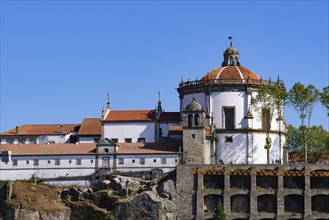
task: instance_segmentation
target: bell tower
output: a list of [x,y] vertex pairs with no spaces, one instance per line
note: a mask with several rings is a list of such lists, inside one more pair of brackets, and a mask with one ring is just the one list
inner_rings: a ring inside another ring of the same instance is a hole
[[205,132],[206,112],[204,108],[193,98],[191,102],[183,109],[182,113],[183,123],[182,121],[183,133],[183,163],[188,164],[204,164],[205,160]]
[[229,37],[230,43],[230,47],[226,49],[224,53],[223,52],[224,58],[224,62],[223,60],[222,66],[240,66],[239,55],[239,51],[235,48],[233,46],[232,41],[233,37],[231,36]]

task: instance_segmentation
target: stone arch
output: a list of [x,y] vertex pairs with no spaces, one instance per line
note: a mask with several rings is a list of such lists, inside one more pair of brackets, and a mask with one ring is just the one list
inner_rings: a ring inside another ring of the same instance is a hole
[[204,196],[204,211],[206,212],[213,213],[215,210],[219,200],[220,202],[221,200],[222,205],[223,203],[221,196],[214,194],[210,194],[206,196]]
[[[305,181],[304,176],[284,176],[283,179],[283,186],[284,188],[293,189],[305,189]],[[289,170],[292,171],[299,171],[297,170]]]
[[257,197],[257,211],[259,212],[276,213],[277,207],[277,200],[276,196],[267,194],[265,194]]
[[[277,184],[278,180],[277,176],[263,176],[257,175],[256,178],[256,186],[261,188],[264,189],[277,189]],[[265,171],[267,171],[266,169]]]
[[246,195],[239,194],[231,196],[231,212],[236,212],[249,213],[249,197]]
[[[325,176],[311,176],[310,179],[310,183],[311,183],[310,187],[313,189],[328,189],[329,187],[329,177]],[[318,172],[325,171],[329,171],[327,170],[313,170]]]
[[288,195],[284,197],[284,208],[285,212],[302,213],[304,213],[304,197],[302,195],[298,195],[292,194],[293,195]]
[[312,211],[314,211],[322,213],[329,213],[329,195],[319,194],[320,195],[316,195],[312,196]]

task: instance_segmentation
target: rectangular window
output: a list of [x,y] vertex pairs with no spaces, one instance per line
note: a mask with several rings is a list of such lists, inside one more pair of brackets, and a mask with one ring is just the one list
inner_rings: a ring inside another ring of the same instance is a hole
[[145,164],[145,158],[140,158],[139,161],[140,164]]
[[177,161],[179,160],[175,159],[175,163],[179,162]]
[[234,142],[233,141],[233,137],[231,136],[226,136],[225,138],[225,142],[228,143]]
[[195,139],[195,134],[191,134],[191,139]]
[[55,165],[60,165],[60,159],[55,159]]
[[94,163],[94,161],[92,160],[90,160],[90,163]]
[[26,164],[29,164],[29,161],[27,159]]
[[166,164],[167,162],[166,158],[161,158],[161,164]]
[[118,160],[118,164],[124,164],[124,158],[119,158]]
[[16,160],[12,160],[12,166],[17,166],[18,165],[18,161]]
[[69,164],[73,163],[72,162],[72,160],[69,160]]
[[227,129],[234,129],[235,127],[235,108],[233,107],[223,107],[223,116],[224,128]]
[[118,143],[118,138],[111,138],[111,139],[114,143]]
[[48,144],[55,144],[55,141],[49,141]]
[[18,143],[21,144],[25,144],[25,139],[18,139]]
[[140,143],[145,143],[145,138],[138,138],[137,142]]
[[153,159],[153,162],[156,163],[156,159]]
[[52,161],[48,160],[48,164],[52,163],[50,162]]
[[34,159],[33,162],[34,167],[35,166],[39,165],[39,160],[38,159]]
[[132,138],[125,138],[125,142],[128,143],[132,143]]
[[13,144],[14,143],[14,139],[6,139],[6,143],[9,144]]
[[77,159],[76,160],[76,165],[81,165],[81,159],[79,158]]
[[36,144],[37,142],[37,140],[35,139],[30,139],[30,144]]
[[132,163],[135,163],[135,159],[132,159]]
[[270,130],[270,109],[266,108],[263,108],[262,111],[262,129],[267,131]]

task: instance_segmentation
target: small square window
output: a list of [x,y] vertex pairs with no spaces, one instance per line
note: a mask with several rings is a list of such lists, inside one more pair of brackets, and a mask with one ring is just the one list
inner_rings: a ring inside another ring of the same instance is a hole
[[118,164],[124,164],[124,158],[119,158],[118,160]]
[[167,163],[166,158],[161,158],[161,164],[166,164]]
[[34,159],[33,161],[33,165],[36,165],[34,166],[39,165],[39,160],[38,159]]
[[114,143],[118,143],[118,138],[111,138],[111,139]]
[[90,160],[90,163],[94,163],[94,161],[92,160]]
[[125,138],[125,142],[128,143],[132,143],[132,138]]
[[132,159],[132,163],[135,163],[135,159]]
[[153,159],[153,162],[156,163],[156,159]]
[[81,159],[79,158],[77,159],[76,160],[76,165],[81,165]]
[[16,160],[12,160],[12,164],[13,166],[17,166],[18,165],[18,161]]
[[145,164],[145,158],[140,158],[139,161],[140,164]]
[[195,139],[195,134],[191,134],[191,139]]
[[225,142],[228,143],[234,142],[233,141],[233,137],[231,136],[226,136],[225,138]]
[[48,160],[48,164],[52,163],[50,162],[52,161]]
[[55,165],[60,165],[60,159],[55,159]]
[[72,160],[69,160],[69,164],[73,163],[72,162]]
[[179,160],[175,159],[175,163],[179,162],[177,161]]
[[141,143],[145,143],[145,138],[138,138],[137,142]]
[[29,161],[27,159],[26,164],[29,164]]

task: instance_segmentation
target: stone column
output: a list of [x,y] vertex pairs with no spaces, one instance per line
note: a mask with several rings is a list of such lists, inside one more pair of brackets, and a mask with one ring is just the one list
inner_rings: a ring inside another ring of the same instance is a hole
[[[284,216],[284,194],[283,181],[283,177],[282,175],[278,175],[277,178],[278,183],[277,196],[277,213],[278,219],[283,218]],[[281,171],[283,171],[282,166],[279,166],[278,169],[279,173]]]
[[309,218],[312,214],[312,201],[311,194],[310,177],[310,171],[306,164],[305,169],[305,177],[304,182],[305,180],[304,198],[304,213],[305,219],[309,219]]
[[[257,202],[256,185],[256,175],[252,175],[251,174],[250,179],[251,177],[250,182],[251,180],[250,185],[250,216],[253,217],[255,215],[257,215]],[[254,171],[253,168],[252,171]]]
[[203,220],[204,218],[204,213],[203,209],[204,203],[203,183],[203,176],[202,174],[198,174],[197,177],[197,184],[196,201],[196,220]]
[[224,177],[224,183],[223,200],[223,205],[224,211],[228,220],[230,217],[231,212],[230,189],[230,176],[229,174],[225,174]]

